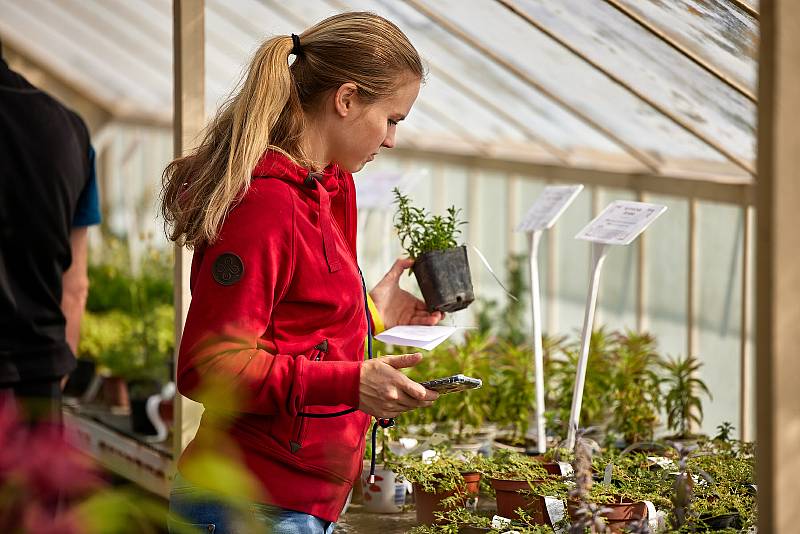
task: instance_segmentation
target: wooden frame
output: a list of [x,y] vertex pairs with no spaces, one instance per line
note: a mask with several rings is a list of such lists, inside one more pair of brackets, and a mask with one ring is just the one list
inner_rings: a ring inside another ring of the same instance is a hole
[[[204,0],[173,0],[174,78],[174,153],[176,157],[183,155],[196,141],[205,121],[205,39]],[[174,284],[176,356],[190,301],[189,278],[191,255],[185,247],[177,243],[174,248],[175,261]],[[197,431],[202,406],[178,394],[175,400],[174,448],[176,459]]]
[[796,506],[800,485],[800,398],[798,391],[800,360],[797,356],[800,345],[800,307],[797,300],[800,295],[800,183],[800,129],[796,120],[800,113],[800,69],[797,62],[800,57],[800,4],[795,0],[761,0],[761,39],[759,71],[758,190],[756,328],[757,451],[758,513],[760,532],[793,532],[797,530]]

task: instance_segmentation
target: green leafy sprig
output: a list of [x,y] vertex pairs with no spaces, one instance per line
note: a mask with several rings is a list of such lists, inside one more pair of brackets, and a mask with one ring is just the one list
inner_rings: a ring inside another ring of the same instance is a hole
[[393,189],[397,211],[394,217],[394,227],[397,232],[404,250],[412,258],[417,258],[426,253],[431,251],[452,249],[457,246],[457,238],[461,233],[460,226],[467,222],[460,220],[461,210],[452,206],[447,209],[447,215],[433,215],[421,208],[413,206],[408,196],[402,194],[398,188]]

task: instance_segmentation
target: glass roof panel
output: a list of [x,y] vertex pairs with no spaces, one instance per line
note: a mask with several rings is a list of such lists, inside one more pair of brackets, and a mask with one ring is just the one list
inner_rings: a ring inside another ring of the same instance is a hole
[[[115,109],[121,111],[134,109],[161,115],[166,111],[171,115],[171,68],[165,72],[136,51],[127,49],[107,28],[115,27],[114,20],[106,19],[103,11],[92,8],[87,18],[79,3],[54,3],[37,0],[22,2],[0,0],[0,31],[11,46],[18,43],[37,61],[93,95],[106,105],[113,105]],[[170,105],[166,110],[162,106],[163,101]],[[125,35],[126,29],[120,28],[121,35]]]
[[[451,36],[441,28],[402,2],[361,0],[349,0],[332,3],[315,1],[297,2],[286,5],[297,13],[302,10],[304,22],[306,26],[345,9],[374,11],[396,23],[408,36],[430,67],[429,84],[433,84],[433,78],[455,77],[478,93],[485,96],[529,127],[530,131],[545,139],[552,144],[565,149],[588,149],[627,160],[626,156],[618,146],[528,86],[513,78],[500,67]],[[459,119],[466,113],[472,113],[482,105],[476,101],[468,111],[443,109],[447,113],[456,112]],[[420,97],[421,101],[429,97],[426,93]]]
[[565,49],[498,4],[486,2],[470,4],[470,9],[464,9],[460,0],[423,0],[429,9],[454,22],[474,36],[500,56],[515,64],[538,79],[543,85],[610,129],[627,142],[664,160],[676,160],[670,163],[678,167],[680,159],[686,162],[703,161],[717,162],[728,168],[725,158],[611,81]]
[[[709,73],[603,0],[561,0],[557,2],[542,0],[517,0],[517,5],[539,23],[611,73],[622,79],[645,96],[693,127],[729,152],[748,161],[755,159],[755,105],[745,97]],[[531,25],[531,32],[539,32]]]
[[[618,0],[631,10],[657,27],[666,34],[686,46],[695,53],[747,87],[755,94],[757,75],[758,23],[728,0],[679,0],[671,2],[664,2],[660,0]],[[758,8],[757,2],[750,2],[754,8]]]

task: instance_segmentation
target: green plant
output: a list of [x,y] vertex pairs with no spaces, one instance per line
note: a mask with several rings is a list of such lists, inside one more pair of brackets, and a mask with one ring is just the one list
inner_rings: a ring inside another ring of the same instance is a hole
[[394,226],[400,238],[402,246],[411,258],[417,258],[426,253],[437,250],[446,250],[457,246],[456,239],[461,232],[459,227],[466,222],[459,220],[461,210],[452,206],[448,208],[445,216],[428,214],[424,209],[412,206],[411,202],[408,196],[402,194],[396,187],[393,191],[397,207],[397,211],[394,217]]
[[507,342],[500,342],[494,353],[492,369],[488,384],[491,389],[489,418],[502,427],[509,426],[513,429],[510,436],[511,443],[524,443],[524,438],[528,428],[530,415],[535,405],[535,390],[533,356],[532,346],[526,345],[518,345]]
[[[580,421],[581,428],[594,427],[605,428],[614,405],[613,386],[617,338],[601,326],[593,332],[590,339],[589,352]],[[546,403],[552,411],[551,427],[559,431],[562,436],[566,436],[575,381],[575,377],[580,351],[580,341],[564,345],[559,353],[554,355],[550,364],[546,381],[547,393]]]
[[717,426],[717,435],[713,438],[716,440],[727,442],[731,441],[733,432],[735,428],[730,422],[726,421],[721,424]]
[[613,428],[620,433],[628,444],[652,439],[661,407],[660,380],[657,371],[662,362],[662,358],[656,351],[655,337],[645,333],[628,332],[616,335],[616,358],[612,382],[614,406],[612,421]]
[[483,458],[478,456],[457,457],[447,453],[446,449],[437,449],[437,456],[430,460],[426,460],[413,456],[404,456],[398,457],[389,463],[388,468],[411,482],[419,484],[424,491],[431,493],[440,493],[458,489],[464,486],[462,474],[472,472],[479,472],[484,462]]
[[[442,377],[461,373],[468,376],[485,379],[491,374],[492,365],[490,347],[494,341],[491,337],[469,330],[462,342],[436,350],[422,360],[420,364],[409,370],[408,376],[413,380],[420,382],[436,377]],[[412,420],[417,423],[434,422],[444,427],[450,427],[452,439],[457,443],[461,443],[471,431],[477,431],[486,419],[490,405],[489,400],[492,394],[491,388],[485,387],[460,393],[442,395],[433,406],[416,410]]]
[[78,350],[80,356],[94,359],[106,372],[132,380],[151,380],[162,381],[168,378],[168,365],[174,350],[174,314],[172,304],[172,277],[171,252],[147,248],[135,269],[131,266],[124,241],[108,237],[105,242],[107,262],[90,266],[89,274],[91,287]]
[[685,437],[689,436],[692,424],[699,426],[702,422],[703,416],[703,409],[700,394],[705,393],[711,399],[711,394],[705,383],[696,375],[702,364],[693,355],[685,358],[671,358],[662,364],[663,369],[667,372],[663,382],[668,386],[665,398],[668,421],[668,427],[672,430],[677,432],[677,437]]
[[482,474],[486,477],[495,479],[508,480],[542,481],[547,479],[549,475],[539,460],[532,457],[520,454],[507,450],[501,450],[496,452],[493,456],[487,459],[481,469]]
[[509,294],[500,320],[499,337],[509,343],[517,345],[526,343],[530,337],[524,321],[528,291],[525,269],[527,254],[510,254],[506,261],[508,290]]

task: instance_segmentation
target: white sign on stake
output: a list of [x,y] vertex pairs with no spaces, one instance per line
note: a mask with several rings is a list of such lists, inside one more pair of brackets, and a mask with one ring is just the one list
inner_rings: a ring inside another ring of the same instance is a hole
[[546,452],[546,432],[544,412],[544,373],[541,319],[541,302],[538,263],[538,253],[541,236],[544,230],[551,228],[556,221],[582,190],[583,184],[564,186],[547,186],[528,211],[516,231],[528,231],[530,254],[530,282],[535,374],[536,402],[535,419],[531,428],[536,428],[537,451],[541,454]]
[[575,236],[578,239],[611,245],[628,245],[651,223],[666,210],[666,206],[632,201],[617,200],[608,205],[604,211]]
[[517,226],[516,230],[521,231],[528,232],[548,229],[552,227],[556,221],[582,190],[584,186],[581,184],[576,185],[560,186],[547,186],[540,195],[525,215],[521,223]]
[[576,238],[590,241],[592,245],[592,272],[587,299],[582,333],[581,348],[576,374],[568,431],[567,448],[574,449],[580,416],[590,342],[597,299],[601,269],[605,259],[608,245],[629,245],[658,217],[666,210],[666,206],[639,202],[618,200],[611,203],[604,211],[577,234]]

